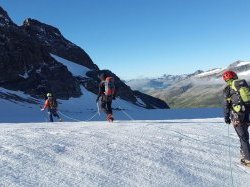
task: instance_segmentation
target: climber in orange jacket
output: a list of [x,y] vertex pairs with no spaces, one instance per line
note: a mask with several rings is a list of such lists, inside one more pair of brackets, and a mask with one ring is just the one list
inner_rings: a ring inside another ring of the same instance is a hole
[[58,104],[56,100],[52,95],[51,93],[48,93],[47,96],[48,99],[45,102],[44,107],[40,110],[43,111],[46,109],[48,109],[48,113],[50,122],[51,122],[55,121],[53,120],[53,116],[58,118],[59,121],[63,121],[62,120],[59,116],[57,112],[57,110]]

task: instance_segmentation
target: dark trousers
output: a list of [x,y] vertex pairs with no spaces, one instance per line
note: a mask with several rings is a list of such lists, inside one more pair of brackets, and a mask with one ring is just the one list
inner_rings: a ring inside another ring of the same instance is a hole
[[53,116],[58,118],[59,120],[60,118],[58,114],[56,109],[49,109],[48,112],[48,114],[50,122],[51,122],[55,121],[53,120]]
[[112,97],[103,96],[101,100],[101,107],[102,111],[106,113],[108,115],[113,114],[112,109]]
[[247,123],[243,123],[239,124],[239,125],[235,127],[235,130],[240,140],[241,148],[241,153],[243,153],[243,155],[244,159],[249,160],[250,160],[250,151],[249,136],[248,127],[249,127]]

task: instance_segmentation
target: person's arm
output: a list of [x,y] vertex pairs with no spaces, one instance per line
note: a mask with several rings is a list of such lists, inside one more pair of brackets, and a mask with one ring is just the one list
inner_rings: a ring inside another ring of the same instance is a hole
[[231,123],[230,117],[231,105],[230,89],[231,88],[227,87],[223,90],[223,104],[224,114],[224,118],[226,123],[229,124]]
[[98,102],[100,97],[101,97],[102,94],[103,96],[103,83],[102,81],[99,85],[99,89],[97,97],[96,102]]
[[44,105],[42,109],[41,108],[42,111],[49,107],[49,102],[50,101],[46,100]]
[[113,95],[113,99],[115,100],[116,99],[119,88],[115,85],[115,89]]

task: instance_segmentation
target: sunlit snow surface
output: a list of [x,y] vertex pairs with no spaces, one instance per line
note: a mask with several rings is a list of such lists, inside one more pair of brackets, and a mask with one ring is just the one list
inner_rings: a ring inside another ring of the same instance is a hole
[[[228,151],[227,125],[223,124],[221,119],[214,119],[158,121],[120,121],[110,124],[106,122],[80,122],[74,123],[70,122],[54,123],[6,124],[0,124],[0,174],[0,186],[69,186],[163,186],[191,186],[203,187],[216,186],[231,186]],[[230,133],[232,144],[232,162],[234,182],[235,186],[245,187],[250,186],[250,171],[238,166],[239,158],[239,142],[234,130],[230,126]]]
[[65,59],[53,54],[51,54],[52,57],[59,62],[66,66],[68,69],[72,74],[72,75],[76,76],[80,76],[85,77],[87,72],[91,70],[82,65],[80,65],[71,61]]

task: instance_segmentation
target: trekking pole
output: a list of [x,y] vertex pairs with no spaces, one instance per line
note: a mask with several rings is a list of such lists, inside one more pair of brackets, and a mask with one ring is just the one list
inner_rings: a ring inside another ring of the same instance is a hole
[[231,148],[231,144],[230,133],[230,129],[228,124],[228,141],[229,155],[230,168],[230,172],[231,176],[230,174],[231,179],[231,183],[232,187],[234,187],[233,170],[232,172],[232,161]]
[[99,103],[97,101],[96,105],[97,103],[97,112],[100,117],[100,112]]

